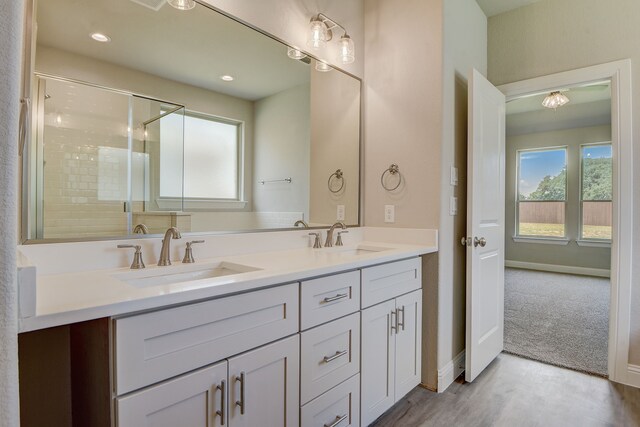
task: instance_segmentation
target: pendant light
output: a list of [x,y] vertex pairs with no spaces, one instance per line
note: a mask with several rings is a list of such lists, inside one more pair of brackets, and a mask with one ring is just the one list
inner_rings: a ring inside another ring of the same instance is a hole
[[[353,41],[343,26],[332,19],[321,13],[312,17],[309,24],[309,30],[307,40],[307,44],[311,49],[318,50],[325,46],[333,37],[333,30],[337,28],[342,30],[343,34],[338,41],[338,47],[337,58],[340,63],[345,64],[352,64],[355,60],[355,46]],[[315,68],[322,67],[326,67],[317,63]],[[300,59],[293,57],[288,51],[289,57],[295,59]],[[318,71],[328,71],[326,69]]]
[[543,99],[542,105],[547,108],[554,109],[554,110],[565,105],[570,102],[569,98],[563,94],[559,91],[553,91]]
[[327,41],[331,40],[332,35],[329,29],[326,24],[321,18],[321,13],[312,18],[310,22],[307,42],[307,46],[315,50],[318,50],[325,45]]

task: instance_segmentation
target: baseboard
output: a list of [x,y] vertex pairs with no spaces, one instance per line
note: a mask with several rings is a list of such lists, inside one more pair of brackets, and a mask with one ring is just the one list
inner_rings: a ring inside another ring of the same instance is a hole
[[446,364],[443,368],[438,370],[438,393],[444,392],[454,381],[457,378],[464,372],[465,362],[465,351],[463,350],[452,360]]
[[571,266],[548,264],[524,262],[521,261],[505,260],[505,267],[519,268],[524,269],[572,274],[580,275],[604,277],[610,278],[610,270],[606,269],[601,269]]

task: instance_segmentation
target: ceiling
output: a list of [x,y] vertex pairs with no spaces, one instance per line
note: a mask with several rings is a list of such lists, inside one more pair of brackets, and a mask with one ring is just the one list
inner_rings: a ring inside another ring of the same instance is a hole
[[[108,1],[88,0],[48,0],[39,2],[37,18],[38,28],[38,44],[59,49],[214,91],[249,100],[257,100],[309,81],[310,65],[287,58],[286,46],[217,12],[200,5],[189,11],[178,11],[161,0],[112,0]],[[90,33],[101,32],[111,37],[111,43],[100,43],[90,39]],[[223,82],[219,76],[229,74],[236,79],[232,82]]]
[[540,0],[477,0],[477,2],[487,17],[490,17],[496,15],[534,3]]

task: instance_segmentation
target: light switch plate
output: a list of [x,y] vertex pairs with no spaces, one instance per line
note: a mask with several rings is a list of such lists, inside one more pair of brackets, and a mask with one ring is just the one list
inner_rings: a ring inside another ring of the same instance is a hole
[[458,168],[451,166],[450,173],[450,184],[453,186],[457,186],[458,184]]
[[339,221],[344,221],[345,219],[345,205],[337,205],[337,210],[336,219]]
[[453,216],[457,215],[457,197],[451,196],[450,199],[450,215]]
[[387,223],[394,223],[395,221],[395,205],[385,205],[384,210],[384,222]]

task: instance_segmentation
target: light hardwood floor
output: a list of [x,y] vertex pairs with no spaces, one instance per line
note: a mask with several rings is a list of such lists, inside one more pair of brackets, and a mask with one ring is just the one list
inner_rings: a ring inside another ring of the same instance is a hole
[[512,426],[517,427],[536,426],[553,427],[640,426],[640,390],[610,382],[604,379],[502,353],[473,383],[465,383],[459,379],[443,393],[438,394],[419,387],[412,391],[372,425],[376,427],[453,426],[457,427]]

